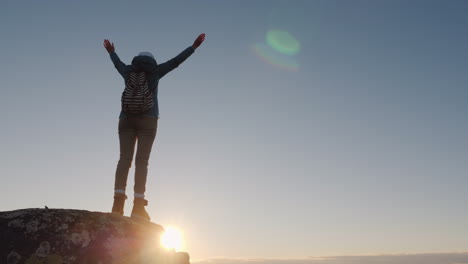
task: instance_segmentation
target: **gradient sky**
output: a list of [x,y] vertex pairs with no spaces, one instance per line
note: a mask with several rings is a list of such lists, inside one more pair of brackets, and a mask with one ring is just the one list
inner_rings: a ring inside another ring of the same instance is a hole
[[[187,61],[159,82],[160,121],[150,163],[147,190],[148,210],[154,222],[178,227],[185,232],[186,249],[194,259],[218,257],[239,258],[298,258],[313,256],[352,254],[457,252],[468,249],[468,213],[466,209],[468,177],[468,90],[468,1],[391,0],[319,1],[214,1],[4,1],[0,9],[1,60],[0,153],[2,175],[0,211],[32,207],[71,208],[106,212],[111,210],[115,169],[119,156],[117,127],[123,83],[102,44],[105,37],[115,43],[117,53],[126,64],[140,51],[152,51],[159,63],[168,60],[189,46],[200,33],[206,33],[206,41]],[[266,35],[269,30],[285,30],[301,44],[296,55],[284,55],[268,46]],[[132,169],[127,190],[132,195],[133,184]],[[131,199],[125,210],[127,216],[131,209]]]

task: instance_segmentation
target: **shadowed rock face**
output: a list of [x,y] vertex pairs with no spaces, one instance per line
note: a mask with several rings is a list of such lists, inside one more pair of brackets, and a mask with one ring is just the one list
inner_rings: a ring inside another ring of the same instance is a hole
[[130,218],[104,213],[79,210],[59,209],[25,209],[6,212],[0,212],[0,263],[15,264],[23,263],[28,264],[44,263],[53,264],[71,263],[84,264],[132,264],[147,263],[170,264],[189,264],[189,258],[186,253],[177,253],[163,249],[160,243],[160,238],[164,231],[162,227],[150,222],[135,221]]

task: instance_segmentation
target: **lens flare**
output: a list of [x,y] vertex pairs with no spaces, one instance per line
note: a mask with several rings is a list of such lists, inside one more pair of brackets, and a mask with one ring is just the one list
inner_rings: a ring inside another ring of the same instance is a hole
[[299,64],[295,56],[287,55],[278,52],[274,50],[269,46],[263,43],[255,43],[252,48],[255,54],[260,58],[266,62],[274,66],[284,69],[288,70],[295,71],[299,69]]
[[291,34],[286,31],[278,30],[269,30],[266,34],[265,42],[257,43],[252,46],[253,51],[263,60],[270,64],[278,67],[284,69],[295,71],[299,69],[299,65],[297,56],[300,51],[301,47],[299,41],[294,38]]
[[285,31],[277,30],[269,30],[266,35],[266,41],[270,47],[279,52],[288,55],[293,55],[297,54],[300,50],[300,45],[299,41],[294,38],[291,34]]
[[181,231],[173,227],[168,227],[165,232],[162,236],[161,239],[161,243],[163,247],[169,250],[175,249],[173,250],[178,251],[182,250],[183,242],[183,236]]

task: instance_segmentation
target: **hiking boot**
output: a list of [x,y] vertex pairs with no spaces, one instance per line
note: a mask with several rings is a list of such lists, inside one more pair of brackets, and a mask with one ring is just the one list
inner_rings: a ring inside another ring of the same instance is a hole
[[134,218],[146,221],[150,221],[150,217],[146,211],[144,207],[148,205],[148,201],[142,198],[134,198],[134,205],[132,210],[131,217]]
[[124,194],[119,193],[115,193],[114,197],[114,201],[112,209],[112,214],[123,215],[124,213],[124,207],[125,201],[127,198],[128,197]]

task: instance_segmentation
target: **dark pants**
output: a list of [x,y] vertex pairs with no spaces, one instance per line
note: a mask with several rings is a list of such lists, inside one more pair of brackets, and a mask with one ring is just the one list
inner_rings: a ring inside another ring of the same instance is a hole
[[138,138],[138,143],[135,161],[135,179],[134,192],[140,194],[144,195],[148,169],[148,163],[153,143],[156,135],[157,127],[157,118],[148,116],[132,116],[120,119],[118,128],[120,145],[120,159],[117,166],[115,178],[115,190],[125,190],[129,171],[132,162],[136,142]]

